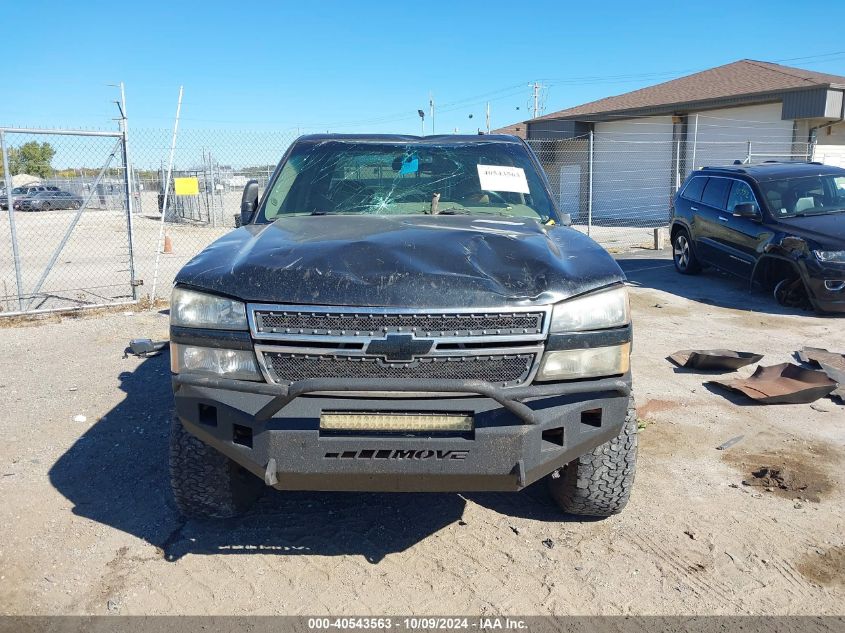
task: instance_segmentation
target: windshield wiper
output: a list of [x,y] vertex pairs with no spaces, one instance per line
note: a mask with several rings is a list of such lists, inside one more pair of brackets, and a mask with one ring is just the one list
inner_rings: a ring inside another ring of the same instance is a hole
[[841,208],[837,209],[823,209],[819,211],[809,212],[801,212],[795,213],[784,217],[813,217],[823,215],[828,215],[845,212],[845,208]]
[[336,213],[337,212],[320,210],[315,210],[310,213],[311,217],[312,216],[335,215]]

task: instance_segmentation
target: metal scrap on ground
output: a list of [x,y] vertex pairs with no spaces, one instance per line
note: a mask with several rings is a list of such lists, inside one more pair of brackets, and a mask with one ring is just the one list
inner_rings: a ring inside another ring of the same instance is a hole
[[137,356],[149,357],[160,354],[163,349],[169,346],[169,341],[153,341],[147,338],[140,339],[134,339],[130,340],[129,346],[124,353],[131,353]]
[[801,351],[795,353],[798,358],[801,362],[813,367],[819,367],[824,364],[837,369],[841,371],[845,371],[845,355],[827,350],[822,348],[804,347]]
[[726,450],[732,447],[738,443],[743,439],[744,439],[744,435],[740,435],[732,438],[728,440],[722,444],[716,447],[716,450]]
[[832,380],[838,383],[838,387],[829,395],[833,398],[837,398],[843,403],[845,403],[845,355],[821,348],[805,347],[799,352],[794,353],[800,361],[812,367],[819,367]]
[[679,367],[709,371],[732,371],[756,362],[762,359],[763,355],[753,353],[722,349],[715,349],[711,350],[681,350],[671,355],[667,358]]
[[822,363],[820,365],[822,370],[826,373],[828,377],[838,383],[838,387],[829,395],[833,398],[838,398],[845,405],[845,370]]
[[785,363],[768,367],[759,366],[751,377],[709,382],[708,384],[716,385],[739,392],[756,401],[765,404],[808,404],[828,395],[836,388],[837,384],[822,371],[810,370],[791,363]]

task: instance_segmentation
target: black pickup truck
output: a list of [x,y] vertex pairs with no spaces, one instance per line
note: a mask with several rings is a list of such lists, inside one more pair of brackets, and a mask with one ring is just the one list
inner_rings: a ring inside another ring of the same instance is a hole
[[317,135],[301,137],[286,152],[259,201],[258,182],[249,182],[242,197],[241,227],[215,241],[178,273],[171,300],[171,362],[175,404],[170,451],[172,489],[179,508],[188,516],[225,517],[241,512],[267,485],[286,490],[448,491],[518,490],[546,476],[553,496],[565,512],[603,517],[621,511],[630,496],[636,462],[636,419],[631,392],[630,355],[633,333],[624,275],[612,258],[589,238],[573,229],[557,210],[538,160],[523,140],[508,136],[403,136]]

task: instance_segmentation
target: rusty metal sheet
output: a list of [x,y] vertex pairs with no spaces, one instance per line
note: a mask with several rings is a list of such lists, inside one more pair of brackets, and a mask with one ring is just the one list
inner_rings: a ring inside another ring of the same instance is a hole
[[796,352],[798,359],[802,362],[813,367],[818,367],[825,365],[839,370],[845,372],[845,355],[827,350],[822,348],[804,347],[800,352]]
[[756,353],[721,349],[711,350],[683,350],[676,352],[668,357],[669,360],[680,367],[710,371],[733,371],[737,369],[759,361],[764,356]]
[[845,405],[845,369],[842,369],[825,364],[823,361],[820,365],[822,369],[830,379],[838,383],[838,387],[830,394],[831,398],[836,398]]
[[810,370],[791,363],[785,363],[767,367],[759,366],[751,377],[744,379],[737,379],[714,381],[708,383],[739,392],[756,401],[765,404],[804,404],[813,402],[831,393],[838,385],[822,371]]

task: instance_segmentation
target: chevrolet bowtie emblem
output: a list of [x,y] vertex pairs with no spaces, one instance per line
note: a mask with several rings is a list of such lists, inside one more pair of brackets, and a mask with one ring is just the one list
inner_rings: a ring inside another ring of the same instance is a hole
[[366,350],[367,354],[382,357],[388,361],[410,361],[417,357],[427,354],[431,349],[433,345],[433,341],[429,340],[418,339],[409,334],[389,334],[383,339],[372,340],[369,344]]

